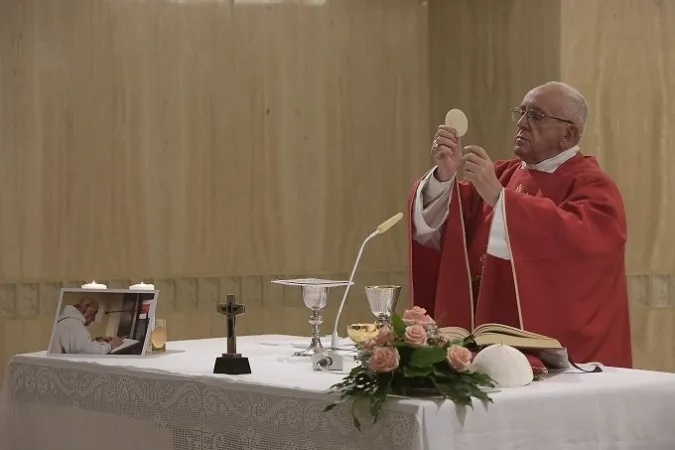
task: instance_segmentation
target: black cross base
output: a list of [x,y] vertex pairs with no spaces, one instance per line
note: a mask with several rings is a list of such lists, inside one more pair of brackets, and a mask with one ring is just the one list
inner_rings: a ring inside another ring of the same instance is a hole
[[216,359],[213,372],[215,374],[239,375],[252,374],[249,361],[247,357],[244,357],[239,354],[232,354],[226,353]]

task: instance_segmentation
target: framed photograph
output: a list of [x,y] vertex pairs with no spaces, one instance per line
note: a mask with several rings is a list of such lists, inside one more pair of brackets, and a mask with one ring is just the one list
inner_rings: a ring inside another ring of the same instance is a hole
[[61,290],[47,353],[51,355],[127,355],[146,356],[150,342],[150,336],[154,326],[158,292],[154,290],[96,289],[65,288]]

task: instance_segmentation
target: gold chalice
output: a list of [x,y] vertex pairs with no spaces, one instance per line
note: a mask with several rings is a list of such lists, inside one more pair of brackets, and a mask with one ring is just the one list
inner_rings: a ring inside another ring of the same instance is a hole
[[352,324],[347,327],[347,332],[348,336],[357,346],[362,344],[367,341],[373,338],[378,334],[379,330],[377,324],[371,323],[358,323],[356,324]]

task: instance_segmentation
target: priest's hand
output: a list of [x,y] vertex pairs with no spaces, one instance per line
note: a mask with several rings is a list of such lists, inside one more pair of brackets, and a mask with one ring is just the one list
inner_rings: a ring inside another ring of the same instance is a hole
[[461,142],[460,138],[456,136],[456,130],[442,125],[439,126],[432,145],[431,153],[434,160],[437,165],[437,169],[433,175],[441,182],[449,181],[455,175],[461,160]]
[[117,337],[113,337],[109,342],[110,345],[113,350],[120,346],[123,342],[123,341],[121,338]]
[[464,148],[465,154],[462,158],[462,163],[465,179],[472,183],[483,200],[492,206],[496,204],[500,194],[502,186],[497,177],[494,168],[494,164],[483,148],[477,146],[471,145]]

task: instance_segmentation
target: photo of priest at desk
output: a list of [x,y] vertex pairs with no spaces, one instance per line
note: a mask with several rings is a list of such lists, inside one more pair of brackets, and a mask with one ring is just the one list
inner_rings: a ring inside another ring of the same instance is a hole
[[122,290],[94,292],[81,289],[63,289],[54,323],[48,353],[53,354],[120,355],[142,355],[146,354],[148,331],[154,317],[156,292],[143,293]]

